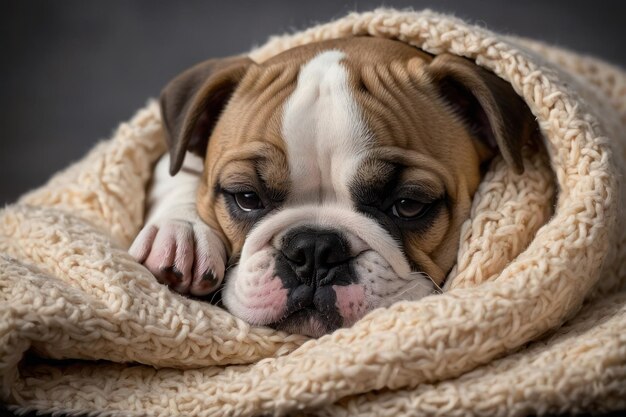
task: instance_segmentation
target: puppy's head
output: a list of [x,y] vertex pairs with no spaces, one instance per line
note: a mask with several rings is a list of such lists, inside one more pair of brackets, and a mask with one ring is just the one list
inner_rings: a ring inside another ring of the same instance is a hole
[[465,59],[449,55],[432,56],[400,42],[373,38],[354,38],[316,43],[291,49],[259,65],[244,57],[207,61],[180,75],[167,86],[160,101],[169,139],[172,175],[180,169],[186,150],[205,156],[205,168],[198,196],[198,210],[202,219],[220,234],[232,258],[223,293],[224,304],[231,312],[250,323],[315,336],[352,324],[370,310],[402,300],[414,300],[434,292],[454,264],[462,222],[468,218],[472,197],[480,182],[481,166],[499,152],[518,173],[523,169],[520,148],[534,126],[528,110],[506,82]]

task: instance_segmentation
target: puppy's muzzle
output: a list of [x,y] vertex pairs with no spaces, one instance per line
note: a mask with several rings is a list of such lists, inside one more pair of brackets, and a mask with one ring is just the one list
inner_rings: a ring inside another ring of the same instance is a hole
[[288,231],[283,238],[281,247],[276,259],[276,265],[277,271],[283,282],[284,287],[288,290],[286,311],[288,315],[296,313],[298,320],[302,320],[309,314],[323,315],[325,324],[334,328],[341,326],[342,319],[336,307],[337,298],[336,291],[337,286],[346,286],[357,281],[355,276],[350,267],[350,262],[353,258],[348,240],[339,231],[322,229],[306,226],[300,226]]

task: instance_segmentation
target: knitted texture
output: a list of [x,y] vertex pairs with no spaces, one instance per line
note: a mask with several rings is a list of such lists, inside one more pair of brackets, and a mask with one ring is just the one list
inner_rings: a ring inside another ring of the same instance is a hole
[[436,54],[446,52],[467,57],[511,83],[535,115],[544,138],[543,145],[524,149],[525,174],[516,176],[500,158],[494,160],[474,198],[470,219],[463,226],[457,263],[442,294],[373,311],[351,327],[315,340],[251,326],[217,307],[177,295],[161,285],[125,252],[142,223],[146,187],[154,163],[165,150],[158,106],[151,102],[83,159],[0,213],[0,395],[23,410],[90,412],[96,415],[229,416],[286,415],[452,416],[467,415],[505,416],[568,411],[626,409],[626,241],[623,186],[619,184],[626,161],[626,73],[605,63],[528,40],[505,37],[441,14],[383,9],[349,16],[299,33],[277,37],[249,54],[259,62],[296,45],[359,34],[397,39]]

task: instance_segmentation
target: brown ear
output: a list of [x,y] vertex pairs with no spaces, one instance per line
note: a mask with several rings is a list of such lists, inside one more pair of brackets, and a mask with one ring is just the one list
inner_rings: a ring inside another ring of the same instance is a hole
[[187,150],[204,157],[206,152],[209,136],[220,114],[240,81],[253,61],[246,57],[231,57],[233,58],[214,59],[203,62],[185,71],[169,82],[162,92],[160,98],[161,111],[166,132],[170,156],[170,174],[174,175],[180,170]]
[[511,85],[494,74],[466,59],[448,54],[442,54],[434,58],[429,67],[429,72],[439,86],[441,94],[467,125],[471,132],[493,151],[499,149],[505,161],[519,174],[524,171],[521,149],[536,128],[536,124],[530,111],[522,99],[516,94]]

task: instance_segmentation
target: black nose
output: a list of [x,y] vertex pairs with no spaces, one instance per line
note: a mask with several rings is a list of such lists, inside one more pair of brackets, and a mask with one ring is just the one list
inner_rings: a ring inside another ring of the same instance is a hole
[[283,241],[282,252],[297,277],[303,284],[314,287],[318,287],[322,285],[328,285],[342,279],[346,268],[346,263],[350,258],[348,242],[337,232],[316,230],[308,228],[298,228],[288,232]]

